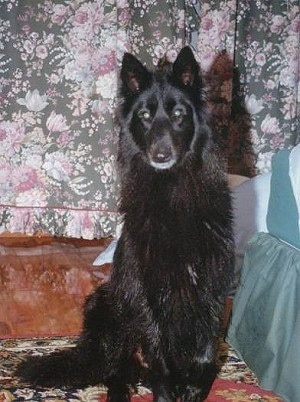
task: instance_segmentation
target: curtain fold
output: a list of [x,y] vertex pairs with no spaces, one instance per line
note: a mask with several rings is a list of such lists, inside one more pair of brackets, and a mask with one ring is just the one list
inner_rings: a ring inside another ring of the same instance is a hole
[[118,132],[117,115],[117,103],[118,73],[123,53],[130,50],[149,66],[155,65],[163,55],[173,62],[180,47],[188,44],[193,48],[207,80],[209,101],[213,124],[228,156],[228,165],[231,172],[252,175],[268,170],[271,156],[277,149],[299,143],[299,2],[294,0],[278,3],[270,1],[259,2],[174,0],[165,2],[132,0],[98,1],[67,0],[55,1],[3,0],[0,6],[0,230],[28,233],[45,232],[53,235],[89,238],[96,238],[114,235],[118,224],[118,178],[116,166]]

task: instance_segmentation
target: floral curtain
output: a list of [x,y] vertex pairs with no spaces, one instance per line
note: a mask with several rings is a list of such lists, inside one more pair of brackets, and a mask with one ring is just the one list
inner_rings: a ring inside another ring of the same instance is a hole
[[[285,1],[260,0],[256,1],[239,1],[237,6],[236,31],[234,60],[239,76],[235,84],[239,87],[233,94],[232,121],[230,137],[232,142],[230,145],[231,163],[238,172],[249,174],[255,174],[270,171],[271,156],[280,148],[294,146],[300,142],[300,19],[299,0]],[[245,102],[245,113],[241,120],[241,104]]]
[[74,237],[97,238],[114,235],[118,224],[118,179],[116,168],[118,129],[116,116],[117,104],[118,72],[123,53],[130,50],[151,67],[164,55],[172,62],[181,46],[188,44],[194,49],[206,78],[212,119],[216,132],[223,142],[228,158],[228,167],[231,172],[252,175],[268,170],[271,155],[279,148],[300,143],[299,122],[299,1],[238,1],[126,0],[64,0],[58,1],[0,0],[0,230],[32,234],[38,232]]

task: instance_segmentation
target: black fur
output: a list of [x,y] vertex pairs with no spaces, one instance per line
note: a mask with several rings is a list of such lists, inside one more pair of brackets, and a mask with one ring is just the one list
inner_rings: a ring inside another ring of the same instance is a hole
[[[119,161],[121,184],[120,212],[124,215],[124,225],[114,258],[111,281],[100,287],[88,298],[85,306],[83,330],[77,346],[73,349],[27,360],[18,367],[16,374],[35,384],[45,386],[84,386],[101,383],[109,387],[109,400],[113,402],[129,400],[128,386],[138,383],[142,369],[146,372],[146,380],[151,386],[155,401],[174,401],[179,397],[183,401],[203,401],[208,394],[216,372],[215,364],[218,333],[223,310],[223,301],[230,284],[233,265],[233,247],[231,221],[231,201],[223,165],[205,114],[202,82],[198,67],[191,50],[187,46],[180,53],[172,68],[151,73],[133,56],[125,53],[121,74],[122,85],[121,126],[119,145]],[[144,357],[138,359],[140,348]]]

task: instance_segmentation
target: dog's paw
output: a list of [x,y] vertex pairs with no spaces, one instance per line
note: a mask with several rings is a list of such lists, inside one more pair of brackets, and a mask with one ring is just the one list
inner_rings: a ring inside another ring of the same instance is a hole
[[181,399],[182,402],[200,402],[204,401],[207,397],[209,393],[210,389],[210,386],[205,387],[201,388],[197,386],[189,385],[188,385]]
[[130,394],[127,386],[125,385],[119,385],[117,386],[110,386],[108,390],[107,397],[107,402],[130,402]]

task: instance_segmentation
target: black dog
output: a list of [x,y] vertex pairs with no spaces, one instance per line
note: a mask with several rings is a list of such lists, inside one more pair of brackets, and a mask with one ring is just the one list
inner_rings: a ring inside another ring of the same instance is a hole
[[[218,334],[225,296],[230,284],[233,267],[233,247],[231,223],[231,200],[220,156],[204,110],[203,84],[196,61],[190,48],[186,47],[179,54],[172,68],[150,73],[133,55],[125,54],[121,74],[122,87],[121,126],[119,145],[119,158],[121,189],[120,211],[124,216],[124,225],[114,258],[110,282],[100,287],[88,298],[85,306],[83,331],[75,348],[46,356],[32,358],[22,363],[17,370],[17,375],[37,385],[48,386],[85,386],[101,383],[107,385],[109,400],[113,402],[128,401],[130,388],[139,381],[142,367],[147,367],[146,380],[152,389],[155,402],[174,401],[177,397],[184,401],[203,401],[208,393],[216,373],[215,365]],[[141,349],[143,356],[139,358]]]

